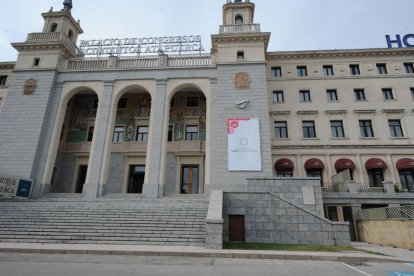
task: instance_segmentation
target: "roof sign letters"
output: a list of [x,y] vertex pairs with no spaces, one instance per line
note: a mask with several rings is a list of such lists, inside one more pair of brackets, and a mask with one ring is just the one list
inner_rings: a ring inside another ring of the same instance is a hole
[[85,55],[123,55],[134,54],[134,55],[171,52],[179,53],[186,52],[200,52],[204,51],[201,41],[201,35],[191,35],[187,36],[171,36],[155,37],[112,39],[86,40],[80,40],[80,51]]

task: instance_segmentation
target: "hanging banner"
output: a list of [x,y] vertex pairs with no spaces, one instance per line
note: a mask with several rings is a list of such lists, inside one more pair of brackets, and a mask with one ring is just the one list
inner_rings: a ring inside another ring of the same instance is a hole
[[17,177],[7,176],[0,176],[0,197],[22,197],[29,198],[30,196],[31,191],[33,182],[32,180],[21,179]]
[[227,123],[228,133],[228,171],[261,171],[261,157],[260,138],[259,119],[243,118],[235,118],[233,119],[228,119]]

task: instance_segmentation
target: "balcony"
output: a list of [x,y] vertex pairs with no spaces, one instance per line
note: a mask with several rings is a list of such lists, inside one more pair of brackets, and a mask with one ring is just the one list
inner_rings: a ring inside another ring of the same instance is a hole
[[414,194],[414,190],[405,189],[400,183],[394,183],[390,181],[384,181],[380,187],[373,187],[366,183],[358,183],[354,181],[347,181],[343,183],[325,183],[321,190],[326,193],[349,193],[353,194],[370,193],[386,193],[390,194],[403,193],[410,193],[410,192]]
[[195,141],[178,141],[168,142],[168,152],[178,152],[182,153],[201,152],[205,151],[205,142],[197,140],[193,140]]
[[247,33],[257,33],[261,31],[260,28],[260,24],[238,24],[236,25],[221,25],[220,28],[219,33],[222,34],[228,34]]
[[45,33],[41,32],[43,33],[29,33],[27,39],[26,38],[26,43],[39,43],[39,42],[43,43],[58,42],[63,43],[66,48],[75,56],[79,54],[80,52],[79,48],[76,45],[69,37],[62,33],[56,32]]

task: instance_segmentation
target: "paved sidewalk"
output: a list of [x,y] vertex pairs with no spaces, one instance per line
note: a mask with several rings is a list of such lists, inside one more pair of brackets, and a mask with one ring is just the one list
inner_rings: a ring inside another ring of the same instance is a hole
[[118,255],[156,256],[177,256],[200,257],[223,258],[269,259],[290,260],[304,260],[327,261],[356,262],[407,262],[406,258],[384,256],[360,252],[339,252],[335,253],[319,252],[272,251],[244,250],[216,250],[193,246],[158,246],[136,245],[109,245],[87,244],[35,244],[13,243],[0,243],[0,252],[40,253],[80,254]]
[[378,253],[383,254],[394,257],[398,259],[413,263],[414,263],[414,251],[406,249],[397,248],[372,244],[365,243],[359,242],[355,242],[351,245],[355,248],[363,250],[367,250],[369,251]]

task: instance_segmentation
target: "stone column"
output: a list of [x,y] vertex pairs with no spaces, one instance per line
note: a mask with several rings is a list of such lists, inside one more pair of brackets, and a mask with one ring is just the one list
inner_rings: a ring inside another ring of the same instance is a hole
[[358,220],[360,220],[361,208],[361,204],[351,204],[353,219],[353,225],[356,236],[357,241],[360,241],[360,234],[358,230]]
[[210,93],[206,100],[206,144],[206,148],[205,153],[206,151],[205,162],[205,174],[204,193],[207,197],[211,190],[211,186],[218,184],[214,174],[216,170],[215,166],[215,162],[210,161],[215,159],[213,157],[214,152],[213,152],[216,147],[216,144],[214,138],[216,137],[212,133],[212,131],[216,126],[211,125],[216,121],[212,119],[213,115],[212,108],[215,101],[214,96],[215,98],[215,92],[217,88],[217,78],[210,78]]
[[94,134],[89,159],[87,175],[83,192],[84,197],[95,198],[102,195],[104,192],[102,188],[103,183],[100,183],[102,169],[103,171],[104,162],[103,162],[105,153],[109,150],[108,133],[111,128],[109,125],[113,89],[114,81],[104,82],[104,87],[102,95],[99,101],[96,120],[94,128]]
[[[166,139],[164,139],[164,129],[166,128],[164,125],[165,108],[166,94],[166,80],[162,79],[163,80],[156,80],[156,90],[153,96],[152,101],[149,131],[149,137],[147,146],[147,150],[145,174],[145,178],[143,188],[143,196],[151,198],[157,198],[162,192],[162,175],[165,169],[165,160],[161,160],[166,157],[163,153],[166,149]],[[158,189],[160,185],[161,189]]]

